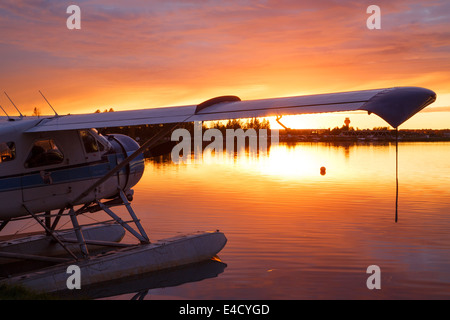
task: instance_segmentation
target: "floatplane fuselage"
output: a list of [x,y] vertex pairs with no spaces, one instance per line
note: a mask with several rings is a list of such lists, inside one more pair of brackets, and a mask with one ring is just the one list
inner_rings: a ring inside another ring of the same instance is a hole
[[[10,119],[3,122],[0,126],[0,204],[0,222],[28,215],[30,211],[37,214],[76,205],[81,205],[103,199],[112,199],[118,197],[118,190],[122,190],[129,199],[132,195],[132,187],[138,183],[144,171],[144,159],[142,155],[129,162],[125,167],[116,174],[81,198],[79,196],[94,183],[140,147],[138,143],[128,136],[114,134],[102,137],[95,129],[52,131],[27,134],[26,130],[37,125],[42,119],[35,118],[29,119],[23,118],[14,120]],[[78,198],[77,203],[72,202]]]

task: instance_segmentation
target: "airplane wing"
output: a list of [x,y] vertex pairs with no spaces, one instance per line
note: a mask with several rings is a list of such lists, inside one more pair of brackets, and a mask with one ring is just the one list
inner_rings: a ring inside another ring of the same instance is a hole
[[214,98],[197,105],[174,107],[156,108],[128,111],[60,116],[44,119],[38,124],[25,132],[40,132],[111,127],[200,121],[223,120],[231,119],[321,113],[364,110],[378,115],[393,127],[397,127],[421,110],[436,100],[436,94],[428,89],[416,87],[397,87],[393,88],[335,93],[255,100],[242,101],[237,96],[226,96]]

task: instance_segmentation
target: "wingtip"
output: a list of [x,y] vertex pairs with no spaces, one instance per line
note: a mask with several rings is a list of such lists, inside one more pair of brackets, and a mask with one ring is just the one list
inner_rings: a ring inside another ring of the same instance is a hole
[[437,96],[435,92],[429,89],[418,87],[397,87],[384,90],[377,94],[359,109],[368,111],[369,113],[375,113],[383,119],[393,127],[396,128],[398,127],[410,118],[435,101]]

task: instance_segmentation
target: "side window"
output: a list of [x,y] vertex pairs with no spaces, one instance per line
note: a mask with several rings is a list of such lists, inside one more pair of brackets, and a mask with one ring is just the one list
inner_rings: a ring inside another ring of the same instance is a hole
[[15,143],[13,142],[1,142],[0,145],[0,163],[6,162],[14,160],[16,156],[16,152]]
[[96,140],[89,131],[85,130],[81,130],[80,133],[82,140],[86,153],[94,153],[99,151],[99,148]]
[[64,158],[63,154],[58,148],[52,139],[47,139],[43,140],[39,140],[34,143],[30,153],[25,163],[25,168],[32,168],[51,165],[58,164],[63,162]]

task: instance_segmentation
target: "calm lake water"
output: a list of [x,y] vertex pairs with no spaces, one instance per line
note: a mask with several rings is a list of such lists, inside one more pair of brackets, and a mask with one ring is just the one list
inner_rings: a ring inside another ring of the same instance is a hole
[[[147,161],[144,177],[136,187],[133,205],[152,241],[196,231],[220,230],[225,233],[228,243],[219,254],[220,261],[214,261],[155,275],[150,275],[97,288],[95,296],[110,299],[290,299],[450,299],[450,142],[430,143],[399,143],[399,190],[398,205],[399,221],[395,224],[396,195],[395,144],[350,144],[308,143],[282,144],[271,148],[268,154],[247,154],[204,159],[186,164],[174,164],[169,160]],[[366,272],[370,265],[377,265],[381,270],[381,290],[369,290],[365,284],[369,276]],[[321,167],[326,167],[326,174],[321,174]],[[127,236],[125,241],[134,241]]]
[[[134,206],[152,240],[162,239],[176,234],[220,229],[228,237],[228,243],[219,255],[221,262],[184,270],[175,275],[165,275],[140,297],[149,299],[449,299],[450,293],[450,143],[399,143],[399,221],[395,223],[396,190],[395,177],[395,144],[360,144],[338,145],[326,143],[296,143],[273,146],[268,154],[257,155],[225,156],[220,159],[206,159],[188,164],[174,164],[170,161],[147,161],[144,177],[135,188]],[[368,278],[367,267],[377,265],[381,270],[381,290],[368,290],[366,283]],[[115,296],[110,299],[128,299],[134,296],[130,293]],[[166,281],[168,277],[180,280],[170,284]],[[326,167],[326,175],[321,174],[320,167]]]

